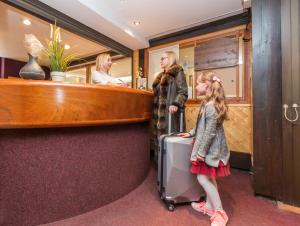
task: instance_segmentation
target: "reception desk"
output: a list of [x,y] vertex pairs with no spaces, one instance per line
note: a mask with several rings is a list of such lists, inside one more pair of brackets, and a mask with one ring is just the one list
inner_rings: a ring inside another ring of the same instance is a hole
[[111,86],[70,84],[41,81],[7,80],[0,80],[0,216],[0,225],[36,225],[55,221],[67,218],[93,210],[120,198],[134,189],[144,180],[150,167],[149,138],[148,124],[151,116],[152,94],[148,92],[123,87]]

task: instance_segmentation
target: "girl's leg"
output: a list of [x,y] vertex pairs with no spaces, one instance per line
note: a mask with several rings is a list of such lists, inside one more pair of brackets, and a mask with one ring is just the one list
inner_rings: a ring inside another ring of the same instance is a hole
[[215,178],[210,178],[211,181],[218,190],[217,182]]
[[228,217],[224,210],[223,210],[221,201],[217,187],[217,184],[215,179],[207,177],[208,176],[202,175],[198,175],[197,178],[200,184],[201,184],[205,191],[209,200],[211,200],[212,205],[214,208],[213,210],[215,211],[213,216],[210,218],[211,222],[211,226],[224,226],[226,225],[228,221]]
[[[206,207],[209,209],[213,210],[214,208],[212,204],[212,202],[208,196],[206,198]],[[211,182],[213,183],[216,188],[217,188],[217,183],[215,179],[214,178],[210,178]]]
[[207,208],[211,210],[214,210],[214,208],[212,204],[212,202],[207,193],[206,195],[206,206],[205,204],[206,208]]
[[218,190],[217,191],[216,183],[211,180],[208,176],[199,174],[197,177],[198,181],[205,191],[207,195],[207,200],[209,201],[213,208],[212,209],[214,210],[219,209],[223,209],[222,206],[222,205]]

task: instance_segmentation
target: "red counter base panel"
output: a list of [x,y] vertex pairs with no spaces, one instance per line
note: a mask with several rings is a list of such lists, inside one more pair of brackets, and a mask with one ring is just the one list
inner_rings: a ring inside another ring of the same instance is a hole
[[72,217],[98,208],[122,197],[140,185],[148,173],[150,164],[148,122],[141,123],[108,126],[69,128],[23,129],[14,129],[0,130],[0,225],[37,225]]

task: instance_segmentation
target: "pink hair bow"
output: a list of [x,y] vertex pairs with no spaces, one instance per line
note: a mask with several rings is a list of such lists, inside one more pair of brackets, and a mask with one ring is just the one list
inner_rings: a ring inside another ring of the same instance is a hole
[[215,81],[219,82],[220,83],[221,83],[221,79],[216,76],[214,76],[212,80]]

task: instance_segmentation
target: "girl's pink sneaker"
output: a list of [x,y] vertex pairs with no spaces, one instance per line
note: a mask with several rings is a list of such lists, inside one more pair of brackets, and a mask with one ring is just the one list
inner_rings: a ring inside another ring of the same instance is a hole
[[226,226],[226,225],[228,221],[228,217],[224,210],[221,210],[219,209],[215,211],[214,215],[210,218],[211,224],[211,226]]
[[214,215],[214,211],[210,209],[209,210],[206,206],[206,202],[205,201],[203,202],[199,202],[201,203],[196,202],[192,202],[191,205],[193,209],[197,211],[207,215],[211,217]]

